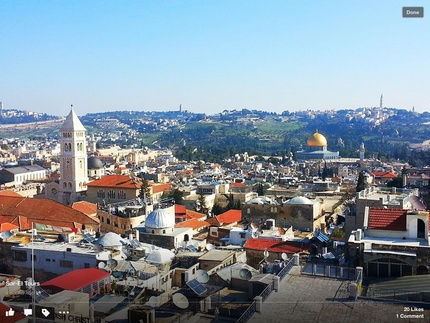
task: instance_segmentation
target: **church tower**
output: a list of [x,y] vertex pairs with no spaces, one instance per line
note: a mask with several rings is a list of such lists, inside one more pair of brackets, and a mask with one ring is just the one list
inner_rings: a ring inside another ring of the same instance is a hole
[[61,147],[60,158],[60,165],[59,202],[68,205],[80,200],[81,193],[82,195],[87,189],[88,178],[87,169],[86,137],[85,139],[86,130],[75,113],[72,108],[64,123],[60,129],[60,143]]

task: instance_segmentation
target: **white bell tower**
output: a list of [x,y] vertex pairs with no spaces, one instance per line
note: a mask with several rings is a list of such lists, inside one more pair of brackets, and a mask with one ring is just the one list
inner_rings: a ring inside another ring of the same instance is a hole
[[60,129],[60,143],[61,147],[60,162],[59,202],[68,205],[80,200],[81,194],[87,190],[88,177],[87,170],[86,137],[85,138],[86,130],[73,110],[73,105],[72,108],[64,123]]

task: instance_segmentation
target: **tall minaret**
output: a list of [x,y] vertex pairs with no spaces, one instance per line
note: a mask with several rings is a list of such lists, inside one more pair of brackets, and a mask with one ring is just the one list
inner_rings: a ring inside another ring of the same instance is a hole
[[365,148],[364,143],[362,142],[359,149],[359,155],[360,161],[363,161],[364,160]]
[[60,130],[61,139],[60,140],[61,149],[60,156],[60,171],[59,194],[59,202],[67,205],[78,201],[81,193],[87,190],[88,177],[87,170],[86,135],[86,130],[73,110],[73,105],[71,110]]

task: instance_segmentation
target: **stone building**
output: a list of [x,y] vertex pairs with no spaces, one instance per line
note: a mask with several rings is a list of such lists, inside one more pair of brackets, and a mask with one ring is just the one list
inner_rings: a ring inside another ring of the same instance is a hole
[[366,207],[364,217],[364,224],[362,228],[353,231],[349,237],[348,242],[348,249],[350,257],[356,264],[363,267],[366,275],[370,277],[396,277],[430,273],[430,256],[429,221],[430,217],[428,211],[410,211],[402,209],[395,209]]
[[266,222],[267,219],[274,219],[276,222],[276,226],[286,227],[291,225],[295,229],[303,231],[313,232],[318,229],[322,229],[325,224],[325,218],[323,213],[322,202],[319,200],[311,200],[305,197],[295,197],[282,204],[276,203],[259,203],[255,202],[255,199],[244,204],[242,210],[242,220],[245,220],[253,222]]

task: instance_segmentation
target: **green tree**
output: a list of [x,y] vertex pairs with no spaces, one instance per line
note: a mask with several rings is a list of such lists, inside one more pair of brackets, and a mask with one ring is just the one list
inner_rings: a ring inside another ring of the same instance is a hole
[[212,209],[212,211],[211,211],[214,216],[221,214],[226,210],[217,203],[215,203]]
[[359,192],[365,189],[366,188],[365,177],[363,172],[360,172],[358,178],[356,188],[356,192]]
[[142,184],[139,190],[139,197],[145,199],[145,197],[148,201],[151,197],[149,181],[147,179],[143,179],[142,182]]
[[196,205],[195,210],[199,212],[204,214],[208,214],[209,209],[207,206],[205,197],[203,194],[199,194],[199,196],[197,200],[196,201]]
[[398,176],[399,177],[395,178],[389,182],[387,183],[387,187],[391,187],[402,188],[403,186],[403,182],[402,177]]
[[257,192],[258,196],[264,196],[264,187],[262,183],[258,183],[257,186]]

